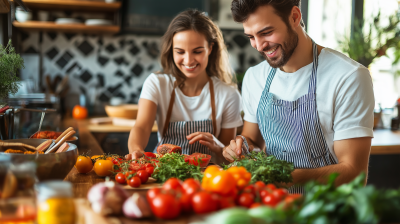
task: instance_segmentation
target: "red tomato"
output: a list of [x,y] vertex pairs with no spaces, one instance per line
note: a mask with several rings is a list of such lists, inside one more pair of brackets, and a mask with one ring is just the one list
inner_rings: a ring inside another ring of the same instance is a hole
[[251,208],[255,208],[261,206],[262,204],[258,202],[254,203],[249,207]]
[[154,168],[153,164],[149,163],[146,163],[145,166],[146,168],[153,167]]
[[144,170],[145,170],[145,165],[132,162],[132,163],[129,164],[129,170],[135,171]]
[[236,188],[232,188],[232,190],[226,194],[225,194],[221,196],[227,197],[231,197],[236,198],[238,193],[238,189]]
[[267,195],[263,198],[262,199],[262,203],[269,206],[274,207],[280,202],[280,199],[273,194],[269,194]]
[[117,183],[125,185],[127,182],[126,183],[126,178],[124,174],[122,173],[118,173],[115,177],[115,179]]
[[234,207],[236,206],[235,201],[233,197],[220,197],[219,202],[219,208],[222,209]]
[[284,202],[285,200],[285,204],[290,204],[294,202],[296,200],[302,197],[302,195],[300,194],[289,194],[285,197]]
[[262,189],[265,187],[265,183],[261,181],[257,181],[254,185],[256,190],[260,191]]
[[182,211],[186,212],[190,212],[192,211],[192,207],[191,203],[193,195],[185,194],[184,192],[180,198],[180,200]]
[[286,197],[286,196],[288,193],[286,189],[284,189],[280,188],[275,190],[274,189],[273,194],[281,200],[285,197]]
[[154,167],[146,167],[146,171],[149,175],[150,177],[152,175],[154,171]]
[[149,175],[146,170],[139,170],[137,173],[137,175],[140,179],[142,184],[144,184],[148,181]]
[[185,193],[189,195],[192,195],[197,192],[200,191],[201,187],[200,182],[192,178],[189,178],[183,182],[182,187]]
[[237,199],[237,204],[241,206],[249,208],[254,202],[254,195],[251,193],[242,193],[242,195],[241,193]]
[[148,190],[146,195],[148,202],[151,202],[152,200],[153,199],[159,194],[161,193],[161,188],[153,188],[149,190]]
[[266,195],[270,194],[270,191],[266,190],[261,190],[260,193],[260,198],[264,198]]
[[202,214],[212,212],[218,210],[218,199],[217,195],[205,191],[201,191],[194,194],[192,200],[192,206],[194,211],[198,214]]
[[166,219],[173,219],[179,216],[179,215],[181,211],[181,206],[180,202],[177,198],[172,195],[168,194],[158,194],[150,203],[152,212],[159,218]]
[[272,191],[276,189],[276,186],[275,185],[270,183],[271,184],[267,184],[265,187],[268,189],[272,190]]
[[168,179],[163,185],[162,188],[166,190],[178,190],[182,191],[182,181],[177,178],[172,178]]
[[253,185],[250,185],[246,186],[243,190],[243,192],[255,194],[255,189]]
[[127,183],[128,183],[128,185],[134,188],[140,187],[141,183],[141,181],[139,177],[135,176],[133,177],[130,179],[129,179]]
[[157,158],[155,154],[151,152],[146,152],[144,153],[146,157],[155,158]]

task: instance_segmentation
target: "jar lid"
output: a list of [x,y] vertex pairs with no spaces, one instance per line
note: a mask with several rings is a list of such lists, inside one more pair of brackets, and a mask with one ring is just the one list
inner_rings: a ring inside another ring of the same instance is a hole
[[71,197],[73,196],[72,189],[72,185],[70,182],[64,181],[58,180],[60,181],[47,181],[41,182],[36,185],[36,189],[38,193],[38,201],[42,201],[46,200],[50,198],[65,197]]

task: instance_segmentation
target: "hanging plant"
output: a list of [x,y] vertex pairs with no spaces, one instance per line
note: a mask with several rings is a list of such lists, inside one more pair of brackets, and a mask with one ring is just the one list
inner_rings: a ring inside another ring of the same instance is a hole
[[17,93],[20,85],[18,81],[19,81],[17,74],[21,68],[24,68],[24,62],[20,55],[16,53],[14,47],[13,48],[10,40],[6,46],[0,45],[0,108],[5,105],[2,105],[5,101],[8,98],[9,94],[13,94]]

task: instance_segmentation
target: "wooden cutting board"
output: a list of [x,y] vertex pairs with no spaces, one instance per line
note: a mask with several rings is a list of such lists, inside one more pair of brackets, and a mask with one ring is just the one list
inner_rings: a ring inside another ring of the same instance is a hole
[[155,179],[151,177],[150,176],[148,180],[145,184],[141,184],[141,186],[137,188],[133,188],[128,185],[124,185],[123,188],[129,190],[148,190],[153,188],[160,187],[163,185],[159,183],[156,183],[156,179]]

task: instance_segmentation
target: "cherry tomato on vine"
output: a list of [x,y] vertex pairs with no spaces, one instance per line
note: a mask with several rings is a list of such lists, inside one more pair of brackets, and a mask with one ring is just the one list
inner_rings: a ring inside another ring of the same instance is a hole
[[249,208],[254,202],[254,195],[251,193],[243,193],[239,195],[237,199],[237,204],[241,206]]
[[142,184],[144,184],[148,181],[149,175],[146,170],[139,170],[136,175],[137,176],[140,178]]
[[127,183],[125,175],[122,173],[118,173],[115,177],[116,182],[120,184],[125,185]]
[[127,183],[128,183],[128,185],[134,188],[140,187],[141,183],[141,181],[139,177],[135,176],[133,177],[130,179],[129,179]]

